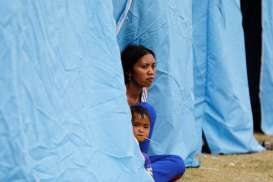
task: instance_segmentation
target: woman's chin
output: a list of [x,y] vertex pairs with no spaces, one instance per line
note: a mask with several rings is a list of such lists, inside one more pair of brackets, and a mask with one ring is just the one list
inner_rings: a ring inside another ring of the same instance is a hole
[[147,88],[151,86],[153,84],[151,83],[146,83],[142,85],[142,87],[146,87]]

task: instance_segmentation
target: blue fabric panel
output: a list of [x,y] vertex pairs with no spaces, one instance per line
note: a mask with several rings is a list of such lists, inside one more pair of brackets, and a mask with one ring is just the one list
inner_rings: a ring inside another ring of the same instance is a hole
[[196,132],[198,136],[199,152],[201,152],[202,144],[202,123],[206,122],[204,115],[204,111],[206,103],[206,92],[207,70],[207,52],[208,46],[207,42],[208,28],[207,29],[208,21],[208,17],[209,17],[207,13],[208,9],[208,0],[193,0],[192,5],[193,11],[192,15],[193,33],[193,49],[194,81],[195,108],[194,106],[195,113],[195,117],[197,125],[198,130]]
[[0,181],[96,181],[100,182],[111,181],[154,181],[145,171],[143,158],[131,130],[130,113],[126,97],[118,45],[116,39],[115,24],[111,0],[77,1],[10,1],[0,0],[0,15],[0,145]]
[[[203,119],[200,119],[202,127],[208,143],[209,147],[213,153],[237,153],[254,152],[264,150],[253,137],[253,125],[251,109],[249,99],[245,59],[243,34],[241,13],[239,0],[226,1],[220,0],[212,0],[206,1],[196,0],[195,6],[201,6],[204,4],[202,12],[199,12],[199,18],[194,19],[194,24],[196,28],[194,36],[195,45],[195,64],[199,64],[195,68],[196,80],[205,75],[204,83],[197,83],[196,89],[204,87],[201,91],[196,91],[197,95],[197,107],[204,110]],[[202,38],[198,32],[204,31],[205,23],[207,26],[206,31],[207,33],[206,38]],[[196,7],[193,10],[201,9]],[[204,44],[198,43],[200,40]]]
[[273,42],[273,2],[271,1],[263,1],[262,6],[263,17],[262,21],[263,31],[263,43],[262,45],[263,49],[262,64],[262,68],[260,90],[261,107],[262,119],[262,130],[266,133],[272,135],[273,135],[273,97],[272,93],[273,93]]
[[121,16],[124,11],[126,4],[128,0],[112,0],[113,4],[113,14],[116,21],[117,23],[118,21],[119,20]]
[[175,154],[180,156],[184,159],[187,166],[197,166],[198,164],[195,158],[198,148],[197,132],[194,114],[193,81],[192,44],[192,0],[183,1],[177,0],[166,1],[158,0],[139,0],[134,2],[125,23],[119,35],[119,42],[122,50],[128,43],[133,43],[142,44],[154,50],[156,54],[157,66],[157,73],[155,81],[148,93],[148,102],[152,104],[155,108],[157,113],[157,119],[152,137],[150,154]]

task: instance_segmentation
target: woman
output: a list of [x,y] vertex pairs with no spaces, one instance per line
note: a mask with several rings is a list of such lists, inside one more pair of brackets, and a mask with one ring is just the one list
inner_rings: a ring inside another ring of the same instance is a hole
[[[155,55],[153,51],[141,45],[129,45],[123,50],[121,55],[122,63],[123,68],[126,87],[126,91],[128,102],[130,106],[135,106],[137,105],[145,107],[149,112],[152,119],[151,122],[151,127],[148,139],[140,143],[140,148],[143,153],[147,153],[149,146],[150,142],[149,138],[152,136],[155,117],[155,111],[145,103],[147,99],[147,88],[150,87],[155,77],[156,70],[155,69],[156,62],[155,59]],[[171,155],[152,155],[154,156],[149,156],[149,160],[151,160],[151,165],[153,169],[154,178],[156,182],[165,182],[165,179],[171,179],[175,180],[181,177],[185,170],[184,161],[179,156]],[[177,178],[173,179],[175,175]]]
[[147,89],[152,83],[155,77],[156,70],[155,69],[156,62],[155,59],[155,55],[153,51],[141,45],[128,45],[122,52],[121,56],[124,73],[126,88],[126,92],[128,100],[129,105],[133,105],[139,103],[140,101],[145,102],[146,102],[147,98]]

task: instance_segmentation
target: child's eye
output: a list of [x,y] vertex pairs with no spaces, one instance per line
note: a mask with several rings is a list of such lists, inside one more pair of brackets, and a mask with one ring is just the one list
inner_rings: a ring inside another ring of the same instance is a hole
[[138,123],[132,122],[132,124],[134,127],[138,127],[140,125]]
[[149,129],[149,125],[144,125],[145,130],[146,129]]

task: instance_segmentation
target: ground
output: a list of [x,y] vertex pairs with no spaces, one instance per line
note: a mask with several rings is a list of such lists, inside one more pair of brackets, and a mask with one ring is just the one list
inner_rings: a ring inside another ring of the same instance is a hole
[[[273,150],[263,152],[250,154],[227,155],[223,155],[201,154],[197,158],[201,163],[201,167],[197,168],[188,168],[180,182],[273,182]],[[273,136],[268,136],[260,134],[255,134],[256,138],[260,141],[268,140],[273,142]]]

